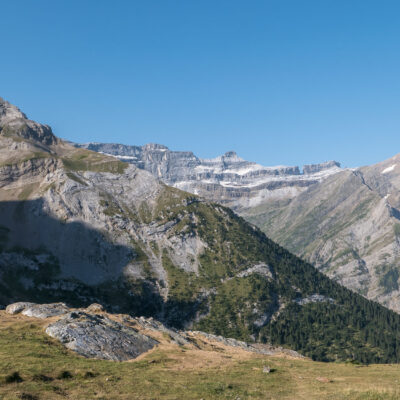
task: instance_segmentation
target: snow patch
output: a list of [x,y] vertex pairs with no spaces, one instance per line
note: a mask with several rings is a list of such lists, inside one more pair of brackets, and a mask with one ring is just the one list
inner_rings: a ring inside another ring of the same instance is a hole
[[394,169],[397,165],[398,164],[395,164],[391,165],[391,166],[384,169],[381,173],[384,174],[388,173],[394,170]]
[[103,152],[99,151],[99,153],[104,155],[116,158],[122,160],[122,159],[127,160],[137,160],[137,157],[135,156],[131,156],[117,155]]

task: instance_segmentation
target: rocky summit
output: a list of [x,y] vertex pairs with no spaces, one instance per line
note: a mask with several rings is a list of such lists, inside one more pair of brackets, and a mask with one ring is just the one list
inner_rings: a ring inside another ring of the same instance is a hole
[[[5,305],[13,302],[44,303],[63,303],[80,309],[94,303],[102,304],[107,311],[157,319],[166,326],[176,329],[195,330],[254,344],[267,344],[286,347],[318,360],[357,360],[361,362],[394,362],[400,358],[400,316],[345,289],[265,236],[260,229],[248,223],[228,208],[165,184],[149,172],[111,156],[73,146],[57,138],[42,134],[51,132],[43,125],[32,122],[14,106],[2,101],[0,105],[2,123],[0,133],[0,304]],[[221,165],[246,169],[247,164],[231,152],[219,159],[207,161],[216,175]],[[66,305],[59,304],[49,309],[26,304],[18,306],[22,312],[34,316],[64,314]],[[301,180],[305,177],[294,170],[269,171],[260,169],[260,176],[268,177],[291,176]],[[94,320],[81,313],[77,319],[70,315],[64,321],[82,321],[81,330],[85,332]],[[331,164],[313,168],[312,176],[329,173],[332,178],[343,172],[331,174]],[[100,329],[117,328],[108,324]],[[74,343],[73,336],[68,336],[68,343]]]

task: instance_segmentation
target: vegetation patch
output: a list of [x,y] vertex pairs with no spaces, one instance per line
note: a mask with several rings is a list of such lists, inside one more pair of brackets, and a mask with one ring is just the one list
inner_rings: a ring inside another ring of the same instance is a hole
[[399,289],[398,279],[399,281],[399,271],[397,267],[392,265],[385,264],[381,266],[376,268],[376,271],[379,276],[379,285],[384,289],[384,293],[389,293],[395,290]]
[[[165,348],[158,348],[138,360],[131,362],[116,362],[83,358],[68,350],[43,332],[43,321],[17,318],[0,311],[0,397],[5,400],[14,400],[18,398],[51,400],[64,399],[128,399],[139,400],[161,399],[241,399],[270,400],[274,399],[291,400],[391,400],[398,399],[400,394],[397,383],[400,379],[400,365],[374,365],[364,366],[351,363],[326,363],[314,362],[308,359],[295,359],[276,356],[265,356],[236,350],[222,349],[215,351],[187,348],[183,351],[177,346],[170,344]],[[6,377],[13,376],[16,371],[21,380],[13,378],[10,383],[5,382]],[[264,373],[266,367],[275,373]],[[66,379],[62,371],[69,371]],[[50,379],[41,379],[42,375]]]
[[400,225],[399,223],[395,223],[393,229],[394,229],[394,233],[396,237],[400,237]]
[[83,149],[79,149],[74,152],[70,156],[62,158],[63,163],[66,169],[72,171],[83,171],[102,172],[106,172],[122,174],[128,166],[129,164],[120,161],[116,159]]

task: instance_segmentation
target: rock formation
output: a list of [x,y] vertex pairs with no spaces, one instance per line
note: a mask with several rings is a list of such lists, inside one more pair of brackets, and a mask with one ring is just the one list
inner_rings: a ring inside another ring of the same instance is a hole
[[93,315],[80,311],[69,313],[47,327],[45,332],[50,336],[59,340],[68,348],[83,356],[90,358],[97,358],[116,361],[122,361],[135,358],[141,354],[146,352],[155,346],[158,342],[146,336],[139,333],[133,329],[122,324],[114,321],[103,315]]
[[[45,332],[62,343],[65,347],[87,358],[101,359],[115,361],[125,361],[133,359],[157,346],[160,342],[153,337],[161,335],[162,340],[170,341],[178,346],[184,346],[200,348],[198,341],[218,342],[228,347],[241,349],[260,354],[269,355],[284,354],[298,358],[303,358],[300,354],[294,351],[265,344],[250,344],[233,339],[197,331],[180,331],[167,327],[160,322],[151,318],[133,318],[127,315],[116,315],[104,313],[99,314],[94,308],[104,308],[98,304],[90,309],[70,309],[63,304],[45,304],[23,303],[12,303],[7,306],[7,313],[14,315],[22,308],[22,314],[29,317],[45,319],[58,316],[58,320],[47,325]],[[24,313],[30,309],[42,310],[42,313]],[[62,306],[62,312],[56,314],[52,311]]]
[[286,166],[266,167],[240,158],[234,151],[230,151],[219,157],[212,159],[201,159],[190,152],[172,151],[163,145],[149,144],[142,146],[132,146],[117,144],[88,143],[74,145],[78,147],[84,148],[117,157],[151,173],[167,184],[175,187],[204,197],[210,200],[217,201],[238,211],[262,204],[271,199],[291,199],[309,187],[340,171],[340,164],[334,161],[312,165],[304,165],[302,174],[297,166]]

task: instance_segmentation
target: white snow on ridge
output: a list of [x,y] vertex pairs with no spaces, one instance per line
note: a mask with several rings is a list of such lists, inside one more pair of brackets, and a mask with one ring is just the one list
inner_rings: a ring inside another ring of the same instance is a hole
[[385,174],[390,172],[394,170],[394,169],[397,165],[398,164],[395,164],[391,165],[391,166],[384,169],[381,173],[381,174]]
[[137,160],[137,157],[135,156],[131,156],[115,155],[103,152],[100,151],[99,153],[102,154],[112,157],[120,159],[129,160]]
[[117,158],[122,159],[132,160],[136,160],[138,158],[135,156],[122,156],[118,155]]
[[344,170],[338,167],[337,167],[333,167],[313,174],[287,175],[279,175],[265,176],[254,178],[250,178],[248,181],[234,182],[226,180],[216,181],[215,179],[215,183],[219,183],[221,186],[228,187],[233,187],[254,188],[263,184],[271,182],[284,182],[303,181],[307,181],[314,180],[321,181],[329,176],[338,173]]
[[258,164],[253,164],[255,165],[251,165],[244,167],[239,167],[237,168],[233,167],[229,169],[227,169],[222,172],[226,173],[230,173],[239,175],[243,175],[256,171],[266,169],[266,168]]

